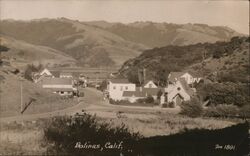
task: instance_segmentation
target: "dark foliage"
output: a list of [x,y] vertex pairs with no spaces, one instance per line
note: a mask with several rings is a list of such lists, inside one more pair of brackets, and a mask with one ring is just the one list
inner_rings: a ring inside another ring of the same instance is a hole
[[34,72],[38,72],[41,68],[42,70],[42,65],[40,64],[37,66],[36,66],[32,64],[28,64],[26,67],[25,71],[24,72],[24,78],[30,81],[33,81],[32,75]]
[[[201,129],[187,130],[182,133],[172,135],[168,136],[158,136],[147,138],[140,139],[137,145],[136,151],[142,156],[240,156],[247,155],[248,151],[248,135],[249,123],[246,122],[226,128],[218,130],[211,130]],[[228,145],[232,145],[236,147],[230,150]],[[222,146],[222,149],[216,148],[216,144]]]
[[6,52],[10,49],[8,47],[1,45],[0,46],[0,53],[2,52]]
[[108,80],[107,82],[107,80],[103,80],[101,84],[100,85],[99,90],[103,91],[107,89]]
[[[219,156],[224,155],[231,156],[248,154],[248,135],[249,123],[244,123],[218,130],[210,130],[202,129],[186,130],[180,133],[168,136],[156,136],[147,138],[143,138],[136,133],[129,133],[128,129],[123,125],[119,127],[111,127],[110,124],[102,123],[97,123],[96,117],[83,113],[82,115],[78,115],[71,117],[54,117],[48,124],[44,131],[48,147],[47,155],[71,155],[94,156],[115,156],[119,155],[130,156],[166,156],[164,155],[173,156],[195,156],[193,155],[201,156]],[[85,142],[103,145],[107,142],[118,142],[123,140],[123,149],[118,150],[116,149],[105,149],[101,151],[97,149],[81,149],[75,148],[76,142]],[[227,150],[228,146],[225,145],[231,145],[235,147],[231,150]],[[216,145],[221,145],[223,149],[216,149]]]
[[[234,37],[228,42],[217,42],[213,44],[208,43],[183,46],[176,46],[170,45],[168,46],[144,51],[141,55],[136,58],[129,60],[125,62],[120,70],[121,74],[128,78],[134,81],[130,82],[137,82],[138,80],[137,73],[138,69],[146,68],[147,72],[147,78],[152,79],[157,82],[163,87],[166,83],[169,72],[177,71],[181,71],[194,64],[201,63],[204,59],[211,58],[219,58],[230,55],[235,51],[240,51],[242,44],[249,42],[247,37]],[[246,72],[249,70],[241,70],[240,72],[234,71],[233,73],[229,73],[225,72],[225,76],[221,75],[221,81],[245,82],[249,79],[246,79],[249,72]],[[213,71],[207,71],[201,68],[196,71],[201,71],[206,75],[210,74]],[[233,78],[228,78],[228,75],[233,75]],[[232,80],[226,80],[226,78],[230,79]]]
[[249,85],[245,84],[238,84],[227,82],[229,83],[210,83],[202,85],[197,88],[197,92],[202,99],[203,97],[203,100],[210,100],[210,101],[213,105],[224,104],[233,104],[237,106],[240,106],[249,105],[250,101],[249,93]]
[[180,104],[181,110],[180,114],[189,116],[190,117],[198,117],[202,115],[203,113],[203,107],[201,103],[198,98],[193,98],[189,101],[186,101],[182,102],[181,106]]
[[[123,124],[117,127],[111,126],[111,124],[103,123],[99,123],[96,117],[89,115],[84,112],[80,115],[76,115],[72,117],[66,117],[68,116],[61,117],[57,117],[53,118],[44,131],[45,137],[49,144],[50,142],[50,146],[48,149],[48,154],[61,155],[72,155],[95,156],[107,156],[118,155],[122,153],[126,155],[130,155],[131,151],[136,142],[141,136],[137,133],[130,133],[127,127]],[[85,143],[99,145],[97,149],[89,148],[75,148],[77,142],[81,142],[83,146]],[[105,144],[109,142],[112,144],[116,143],[120,143],[122,140],[122,148],[118,149],[119,148],[108,149],[110,148],[105,148]]]
[[239,116],[239,108],[237,106],[233,105],[228,105],[222,104],[220,105],[209,107],[204,111],[204,116],[209,117],[232,117]]

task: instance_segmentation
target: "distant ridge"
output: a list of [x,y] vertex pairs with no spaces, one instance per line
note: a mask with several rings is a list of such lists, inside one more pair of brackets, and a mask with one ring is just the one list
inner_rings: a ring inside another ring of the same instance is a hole
[[60,51],[69,55],[78,61],[78,65],[88,67],[111,66],[119,67],[126,61],[140,55],[145,50],[156,47],[160,47],[168,45],[187,45],[206,42],[211,43],[218,41],[228,41],[234,36],[241,36],[241,34],[227,27],[217,26],[210,26],[203,24],[177,24],[165,23],[143,22],[136,22],[127,24],[117,23],[111,23],[104,21],[90,21],[84,22],[76,20],[72,20],[65,18],[58,18],[54,19],[45,18],[41,19],[36,19],[28,21],[12,20],[1,20],[0,27],[0,34],[24,41],[31,44],[46,46]]

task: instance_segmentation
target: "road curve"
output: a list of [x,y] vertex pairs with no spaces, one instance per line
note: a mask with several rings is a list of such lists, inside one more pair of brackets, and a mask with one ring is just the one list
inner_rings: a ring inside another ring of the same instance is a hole
[[21,114],[17,116],[7,117],[2,117],[0,118],[0,122],[4,122],[19,121],[35,120],[41,118],[46,118],[56,116],[66,115],[70,115],[80,112],[84,109],[86,109],[89,105],[93,104],[98,105],[102,105],[103,101],[101,92],[97,92],[92,89],[90,89],[86,88],[85,93],[85,97],[77,104],[71,107],[70,107],[63,109],[50,112],[41,113],[35,114]]

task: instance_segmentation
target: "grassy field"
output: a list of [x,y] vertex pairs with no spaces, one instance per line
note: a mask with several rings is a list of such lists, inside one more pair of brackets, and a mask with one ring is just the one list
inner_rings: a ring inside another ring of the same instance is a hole
[[[122,112],[109,111],[101,113],[95,112],[91,112],[91,114],[96,114],[99,122],[106,122],[110,123],[114,126],[120,125],[124,123],[128,127],[131,132],[138,132],[145,137],[160,135],[168,135],[173,134],[184,131],[188,129],[202,128],[207,129],[219,129],[233,125],[235,123],[230,121],[214,119],[195,118],[191,118],[173,113],[154,112],[142,112],[132,111]],[[27,121],[23,123],[18,123],[14,122],[8,123],[1,123],[0,132],[0,154],[6,155],[7,154],[16,155],[25,154],[23,155],[33,154],[40,155],[46,153],[46,142],[44,139],[43,129],[46,125],[48,119],[41,119],[31,122],[32,121]]]
[[[52,93],[43,89],[39,86],[38,85],[26,80],[23,80],[22,84],[23,100],[23,106],[29,102],[32,98],[36,100],[30,104],[30,105],[24,113],[25,114],[29,114],[45,112],[50,112],[50,111],[62,109],[76,104],[78,100],[74,99],[63,99],[58,95]],[[21,102],[21,83],[18,76],[10,72],[6,71],[1,71],[0,69],[0,75],[3,77],[3,81],[1,82],[0,91],[0,117],[7,116],[11,116],[20,115]]]

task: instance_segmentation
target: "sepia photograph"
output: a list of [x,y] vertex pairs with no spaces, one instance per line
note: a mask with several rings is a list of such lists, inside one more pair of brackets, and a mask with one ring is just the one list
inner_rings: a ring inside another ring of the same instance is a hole
[[244,0],[0,0],[0,155],[75,156],[250,156],[250,68],[249,47],[250,43],[249,30],[249,0]]

